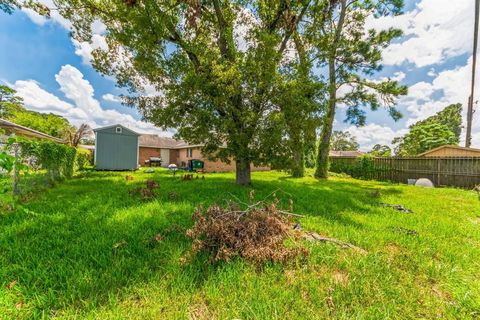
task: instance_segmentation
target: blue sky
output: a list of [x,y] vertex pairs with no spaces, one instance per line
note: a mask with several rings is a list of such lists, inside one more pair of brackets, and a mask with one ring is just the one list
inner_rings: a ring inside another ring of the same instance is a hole
[[[473,0],[458,0],[453,7],[451,0],[406,0],[405,15],[369,21],[369,27],[381,29],[393,26],[402,29],[405,35],[384,51],[384,69],[375,76],[379,79],[385,77],[396,78],[409,87],[409,94],[398,101],[398,107],[406,117],[395,123],[384,110],[368,112],[367,126],[359,128],[344,123],[344,109],[337,110],[335,129],[347,130],[356,136],[363,150],[368,150],[376,143],[389,144],[393,138],[406,132],[408,125],[431,115],[451,103],[466,103],[468,95],[473,23]],[[164,134],[161,130],[141,121],[135,109],[122,106],[117,97],[122,93],[113,80],[102,76],[91,67],[89,61],[91,48],[102,46],[101,25],[93,43],[76,43],[68,36],[68,23],[56,14],[48,21],[28,11],[18,11],[11,15],[0,13],[0,75],[0,81],[12,85],[25,100],[26,106],[34,111],[53,112],[67,117],[74,123],[87,122],[94,126],[106,125],[121,122],[138,131]],[[473,145],[480,148],[480,126],[474,125]]]

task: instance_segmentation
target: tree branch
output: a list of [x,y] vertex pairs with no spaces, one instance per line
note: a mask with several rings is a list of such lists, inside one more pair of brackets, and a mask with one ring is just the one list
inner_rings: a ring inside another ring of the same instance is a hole
[[230,49],[229,48],[228,43],[226,38],[226,34],[227,24],[224,18],[219,0],[213,0],[213,3],[218,23],[219,33],[219,37],[218,42],[221,54],[226,58],[230,60],[233,60],[233,55]]
[[293,24],[286,32],[283,40],[278,51],[279,54],[281,55],[284,51],[290,38],[294,31],[296,31],[298,25],[300,21],[301,21],[309,6],[309,1],[308,1],[303,8],[299,15],[295,17],[295,20]]

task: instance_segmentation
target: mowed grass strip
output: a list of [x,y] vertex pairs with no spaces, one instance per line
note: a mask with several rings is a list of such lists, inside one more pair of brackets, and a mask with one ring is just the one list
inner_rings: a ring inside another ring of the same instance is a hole
[[[113,319],[354,319],[407,319],[430,318],[473,319],[480,317],[480,203],[475,192],[456,189],[423,189],[409,186],[341,178],[319,181],[311,177],[293,179],[280,172],[253,173],[253,185],[249,188],[234,186],[234,174],[205,174],[205,179],[185,181],[165,170],[157,169],[155,173],[86,172],[73,179],[36,193],[17,211],[0,214],[0,319],[58,318]],[[229,263],[208,264],[206,256],[201,255],[185,260],[191,244],[184,231],[192,225],[191,215],[195,207],[237,199],[246,202],[253,188],[257,199],[262,199],[275,191],[286,209],[290,198],[294,201],[294,212],[305,215],[300,221],[302,228],[352,243],[369,251],[366,255],[320,243],[304,243],[312,251],[306,262],[298,261],[286,266],[275,264],[255,266],[237,259]],[[160,183],[155,199],[146,201],[137,196],[130,196],[128,191],[144,184],[147,179],[154,179]],[[385,207],[381,203],[400,204],[414,211],[412,215]],[[132,175],[135,180],[126,180],[126,175]]]

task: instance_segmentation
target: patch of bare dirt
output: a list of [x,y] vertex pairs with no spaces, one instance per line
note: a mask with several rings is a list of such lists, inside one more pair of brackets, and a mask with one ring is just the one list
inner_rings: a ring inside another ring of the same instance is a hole
[[398,256],[402,253],[402,247],[398,245],[395,243],[388,243],[384,248],[384,252],[386,253],[388,257],[388,261],[391,262]]
[[209,308],[207,303],[204,301],[203,301],[193,304],[189,307],[189,311],[188,318],[190,320],[212,320],[217,319],[217,318]]
[[347,287],[349,283],[349,275],[346,271],[340,270],[336,270],[333,274],[333,279],[334,283],[342,287]]

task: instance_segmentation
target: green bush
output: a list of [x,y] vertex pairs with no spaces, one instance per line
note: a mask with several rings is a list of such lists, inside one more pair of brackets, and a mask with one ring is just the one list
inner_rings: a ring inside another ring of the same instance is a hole
[[92,155],[90,151],[83,149],[77,149],[76,164],[78,170],[84,170],[87,165],[92,165],[93,163],[92,159]]
[[332,159],[330,163],[330,171],[337,173],[344,173],[349,175],[355,178],[367,179],[371,179],[376,170],[375,165],[374,158],[370,155],[366,154],[359,157],[353,160],[337,159]]
[[75,163],[76,149],[70,146],[49,141],[38,141],[30,140],[21,142],[22,154],[27,157],[32,157],[36,159],[38,165],[47,171],[49,179],[53,181],[62,179],[63,178],[70,178],[73,176]]
[[65,158],[63,162],[62,163],[62,173],[64,177],[68,178],[72,178],[74,171],[75,167],[75,163],[76,153],[77,152],[76,148],[71,147],[67,146],[63,146],[66,147],[65,152]]

